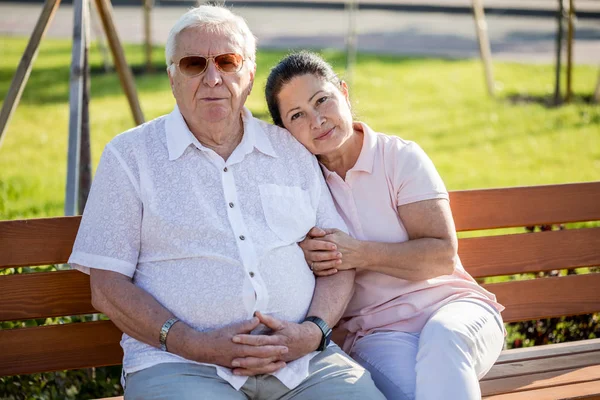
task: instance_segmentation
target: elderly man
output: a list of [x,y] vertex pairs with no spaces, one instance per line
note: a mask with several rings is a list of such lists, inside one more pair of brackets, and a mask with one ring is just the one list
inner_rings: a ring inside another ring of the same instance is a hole
[[314,225],[344,228],[314,158],[288,132],[254,118],[244,106],[255,76],[255,40],[244,21],[224,8],[203,5],[184,14],[170,32],[166,48],[167,71],[177,105],[173,112],[119,135],[108,144],[102,156],[69,263],[90,275],[93,304],[123,331],[125,398],[130,399],[322,399],[382,399],[368,373],[333,345],[328,346],[331,332],[353,292],[353,272],[347,271],[315,279],[297,244]]

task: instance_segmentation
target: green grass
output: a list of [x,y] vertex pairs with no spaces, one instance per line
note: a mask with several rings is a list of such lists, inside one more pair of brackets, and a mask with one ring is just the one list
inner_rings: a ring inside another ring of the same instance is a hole
[[[416,141],[426,150],[437,166],[449,190],[600,180],[600,106],[587,104],[580,97],[591,94],[597,78],[597,67],[577,66],[574,71],[574,87],[579,99],[572,104],[550,109],[540,102],[515,103],[510,100],[513,96],[539,98],[551,96],[554,71],[552,65],[526,65],[498,62],[494,64],[495,78],[501,90],[496,101],[486,96],[481,64],[474,60],[452,60],[359,55],[351,89],[355,113],[376,130]],[[0,149],[0,220],[62,215],[65,189],[69,107],[68,102],[71,45],[69,41],[44,39],[20,104],[10,122]],[[90,108],[93,165],[97,163],[103,147],[115,135],[134,126],[133,120],[116,74],[95,74],[92,78],[92,100]],[[136,77],[142,109],[147,120],[169,112],[174,104],[165,73]],[[27,42],[25,38],[0,37],[0,100],[4,98]],[[285,53],[261,51],[258,55],[257,83],[247,105],[256,116],[269,120],[262,91],[269,68]],[[126,46],[127,59],[134,66],[143,62],[141,46]],[[344,57],[340,52],[324,52],[325,57],[343,74]],[[92,65],[98,69],[101,64],[100,53],[93,45],[90,56]],[[162,60],[162,49],[155,48],[155,60]]]

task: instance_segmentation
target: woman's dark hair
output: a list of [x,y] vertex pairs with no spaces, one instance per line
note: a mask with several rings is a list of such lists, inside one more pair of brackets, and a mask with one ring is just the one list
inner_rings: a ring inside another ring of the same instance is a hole
[[333,83],[336,87],[340,87],[341,81],[329,64],[318,55],[314,53],[306,51],[293,53],[282,59],[276,66],[272,68],[267,80],[265,91],[265,95],[268,107],[270,113],[274,124],[283,127],[282,119],[279,110],[279,105],[278,96],[283,86],[294,78],[298,76],[309,74],[317,76],[326,81]]

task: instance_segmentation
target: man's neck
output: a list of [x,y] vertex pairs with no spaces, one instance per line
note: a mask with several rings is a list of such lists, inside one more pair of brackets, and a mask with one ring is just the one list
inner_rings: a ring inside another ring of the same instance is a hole
[[202,145],[214,151],[226,161],[230,156],[241,141],[244,133],[243,122],[241,116],[233,121],[226,121],[210,126],[205,125],[197,128],[188,124],[190,130]]

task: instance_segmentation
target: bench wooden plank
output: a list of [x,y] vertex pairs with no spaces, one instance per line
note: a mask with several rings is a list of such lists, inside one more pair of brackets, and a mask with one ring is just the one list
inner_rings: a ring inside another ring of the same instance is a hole
[[596,400],[600,400],[600,381],[596,380],[596,381],[585,382],[536,390],[522,391],[514,393],[508,393],[483,397],[483,400],[558,400],[569,399],[573,400],[577,399]]
[[499,302],[506,307],[502,314],[504,321],[509,322],[592,313],[600,311],[600,273],[590,273],[590,274],[543,278],[482,285],[488,290],[495,294]]
[[[585,353],[595,351],[600,351],[600,338],[598,339],[590,339],[571,342],[523,348],[513,349],[503,351],[495,364],[500,364],[518,361],[523,361],[550,357],[562,355]],[[488,379],[485,376],[483,380]]]
[[65,316],[98,313],[91,305],[91,295],[89,283],[89,275],[71,269],[70,271],[61,271],[0,276],[0,293],[2,293],[2,300],[0,304],[0,321],[22,320],[46,317]]
[[457,231],[465,231],[561,223],[600,220],[600,182],[566,184],[479,190],[455,191],[449,194]]
[[[500,303],[508,307],[503,313],[504,321],[509,322],[551,317],[596,312],[600,311],[600,274],[594,273],[585,275],[575,275],[556,278],[543,278],[525,281],[515,281],[483,285],[496,294]],[[87,314],[96,312],[91,303],[89,280],[88,276],[77,271],[54,272],[4,276],[0,278],[0,290],[6,300],[0,304],[0,320],[38,318],[51,316]],[[22,280],[28,284],[15,283]],[[52,301],[58,308],[54,311]]]
[[72,217],[48,218],[10,221],[1,221],[0,226],[0,268],[46,265],[50,264],[65,263],[70,255],[75,237],[82,217]]
[[549,372],[569,369],[580,368],[596,365],[600,365],[600,351],[558,356],[557,357],[537,359],[525,361],[514,361],[510,363],[499,364],[494,366],[485,377],[487,381],[504,378]]
[[466,270],[474,277],[482,277],[506,275],[574,268],[600,265],[600,228],[577,229],[518,234],[459,239],[459,255]]
[[96,321],[98,322],[74,323],[70,324],[6,330],[0,330],[0,352],[2,360],[0,364],[0,376],[26,374],[49,371],[95,367],[121,364],[123,355],[119,342],[122,334],[111,321]]
[[503,379],[496,379],[488,381],[483,381],[480,383],[482,394],[486,396],[513,392],[517,392],[572,384],[593,381],[600,381],[600,365],[595,365],[582,368],[565,369],[549,372],[521,375]]

